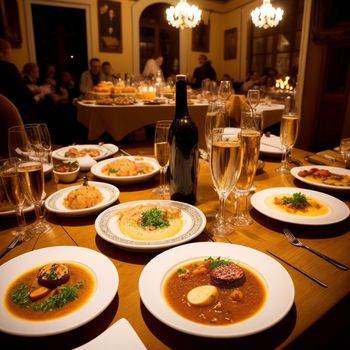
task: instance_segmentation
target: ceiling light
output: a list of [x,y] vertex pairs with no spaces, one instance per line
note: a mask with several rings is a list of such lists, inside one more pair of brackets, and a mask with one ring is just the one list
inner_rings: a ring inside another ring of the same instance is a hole
[[172,6],[167,9],[166,12],[167,21],[171,26],[182,29],[187,28],[192,28],[196,26],[200,21],[202,12],[198,7],[193,5],[189,5],[186,0],[180,0],[176,7]]
[[281,21],[283,16],[284,11],[280,8],[275,9],[272,5],[271,6],[270,0],[263,0],[263,5],[258,8],[258,7],[254,10],[251,13],[252,21],[254,25],[260,28],[262,27],[266,29],[270,27],[274,27],[278,25],[279,21]]

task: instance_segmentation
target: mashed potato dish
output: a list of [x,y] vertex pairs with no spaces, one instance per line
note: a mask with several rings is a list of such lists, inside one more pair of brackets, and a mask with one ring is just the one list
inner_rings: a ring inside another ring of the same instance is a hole
[[84,186],[84,185],[70,192],[64,199],[63,203],[66,208],[75,210],[78,209],[83,209],[92,207],[98,204],[103,201],[103,196],[99,189],[94,186]]
[[[105,165],[101,170],[104,175],[111,176],[134,176],[146,174],[151,172],[155,169],[152,165],[147,162],[138,161],[134,161],[127,158],[123,158],[121,159],[117,159]],[[138,160],[142,160],[141,156]]]
[[131,238],[138,240],[152,241],[164,239],[176,235],[181,229],[183,225],[181,210],[177,208],[168,206],[152,205],[138,205],[138,206],[126,208],[118,213],[118,219],[119,227],[122,233]]

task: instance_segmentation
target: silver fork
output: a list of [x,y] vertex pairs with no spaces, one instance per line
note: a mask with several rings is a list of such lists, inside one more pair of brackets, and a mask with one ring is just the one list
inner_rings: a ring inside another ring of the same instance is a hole
[[9,251],[17,245],[17,243],[22,241],[22,237],[19,233],[10,243],[9,245],[0,251],[0,258],[2,257]]
[[337,267],[343,270],[348,270],[348,267],[333,259],[313,249],[304,244],[292,234],[290,230],[284,227],[283,231],[288,240],[291,244],[295,246],[304,248],[312,252]]

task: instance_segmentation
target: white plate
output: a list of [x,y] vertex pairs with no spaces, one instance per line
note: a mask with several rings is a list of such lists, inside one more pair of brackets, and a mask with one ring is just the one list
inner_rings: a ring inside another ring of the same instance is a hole
[[[130,184],[142,182],[148,180],[154,176],[159,172],[159,165],[157,161],[153,158],[143,156],[139,160],[140,156],[123,156],[119,157],[98,162],[98,163],[92,166],[91,171],[93,175],[104,180],[112,183],[123,184]],[[109,163],[113,162],[118,159],[122,159],[124,158],[129,159],[136,162],[145,162],[151,164],[154,168],[154,170],[146,174],[142,174],[134,176],[112,176],[106,175],[102,173],[102,168]]]
[[[139,290],[142,301],[148,310],[159,320],[169,326],[182,332],[199,336],[215,338],[231,338],[245,336],[263,331],[277,323],[287,314],[294,302],[294,286],[291,278],[282,265],[268,255],[254,249],[239,245],[214,242],[202,242],[198,243],[192,243],[170,249],[158,255],[149,262],[142,271],[139,281]],[[251,317],[241,322],[230,325],[220,326],[213,326],[196,323],[188,320],[178,314],[167,304],[162,294],[162,285],[167,274],[177,265],[184,264],[192,260],[199,260],[210,256],[215,257],[220,256],[244,263],[257,272],[265,283],[267,291],[266,301],[261,310]]]
[[295,167],[291,169],[291,174],[297,179],[301,181],[310,185],[325,189],[334,190],[348,191],[350,190],[350,186],[346,187],[342,186],[338,186],[325,184],[311,181],[305,178],[298,175],[299,171],[309,170],[315,168],[328,170],[329,172],[343,175],[347,175],[350,176],[350,170],[342,168],[318,165],[317,166],[313,165],[315,166],[305,166]]
[[[263,190],[254,194],[251,198],[251,205],[257,210],[267,216],[277,220],[296,224],[311,225],[323,225],[337,223],[349,217],[350,211],[346,204],[333,196],[319,192],[305,189],[292,187],[277,187]],[[303,216],[282,212],[267,205],[265,201],[267,198],[276,195],[289,195],[300,191],[301,193],[314,198],[327,206],[329,210],[326,214],[318,216]]]
[[118,147],[114,145],[110,144],[106,144],[101,146],[100,145],[92,144],[87,144],[83,145],[72,145],[60,148],[52,152],[52,157],[59,160],[70,160],[74,158],[72,157],[66,157],[65,154],[70,148],[75,148],[79,150],[88,148],[91,149],[95,149],[99,151],[100,155],[96,157],[92,157],[95,161],[101,160],[112,155],[118,151]]
[[280,137],[272,134],[268,137],[264,134],[261,138],[260,147],[260,152],[264,154],[273,155],[282,155],[283,151],[282,146],[280,142]]
[[57,334],[69,331],[87,323],[105,310],[113,299],[118,289],[119,281],[118,271],[112,262],[102,254],[93,250],[81,247],[71,246],[61,246],[40,249],[29,252],[19,256],[7,262],[0,267],[0,299],[2,304],[9,284],[22,274],[32,268],[38,267],[54,261],[68,261],[79,263],[85,266],[92,271],[96,279],[96,289],[88,302],[76,311],[57,319],[42,321],[28,321],[15,317],[11,314],[3,307],[0,308],[0,330],[7,333],[24,336],[44,336]]
[[101,182],[88,181],[88,184],[96,187],[100,190],[103,196],[103,200],[98,204],[92,207],[83,209],[68,209],[63,205],[63,201],[66,196],[73,190],[78,188],[83,185],[67,187],[51,194],[45,201],[45,206],[47,210],[54,213],[59,216],[68,217],[80,217],[90,215],[98,212],[107,207],[113,203],[118,199],[120,192],[115,186]]
[[44,175],[47,175],[51,173],[53,169],[53,164],[44,163],[43,165],[43,169]]
[[122,318],[116,322],[101,334],[89,342],[73,350],[94,350],[98,349],[109,350],[146,350],[146,348],[131,325],[126,319]]
[[[120,247],[128,250],[145,251],[155,251],[167,248],[184,243],[196,237],[204,230],[206,223],[206,218],[202,211],[191,205],[180,202],[168,200],[143,200],[141,201],[136,201],[120,204],[107,209],[96,218],[95,225],[96,230],[99,236],[108,241]],[[184,226],[176,235],[162,240],[154,241],[146,241],[136,240],[126,236],[120,230],[116,214],[123,209],[139,205],[147,205],[149,204],[157,204],[175,207],[181,209],[182,216],[184,221]]]

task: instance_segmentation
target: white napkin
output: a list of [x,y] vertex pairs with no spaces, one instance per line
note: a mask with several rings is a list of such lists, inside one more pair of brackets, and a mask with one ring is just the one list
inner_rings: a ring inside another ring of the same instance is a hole
[[97,163],[90,155],[86,155],[83,157],[79,157],[75,160],[78,160],[80,167],[80,168],[82,171],[86,171],[90,170],[90,169],[93,165]]
[[76,350],[94,350],[98,349],[109,350],[147,350],[135,331],[130,324],[126,319],[122,318],[115,323],[110,327],[98,336],[89,342],[75,349]]

